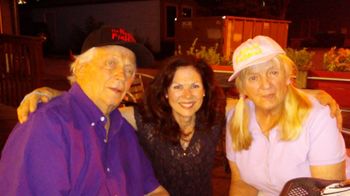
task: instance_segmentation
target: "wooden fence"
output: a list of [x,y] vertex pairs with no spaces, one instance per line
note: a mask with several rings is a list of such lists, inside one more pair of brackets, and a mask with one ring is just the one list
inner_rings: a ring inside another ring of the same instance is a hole
[[31,91],[40,85],[44,64],[43,51],[43,46],[44,38],[40,37],[21,36],[0,34],[0,103],[12,106],[18,106],[24,95]]

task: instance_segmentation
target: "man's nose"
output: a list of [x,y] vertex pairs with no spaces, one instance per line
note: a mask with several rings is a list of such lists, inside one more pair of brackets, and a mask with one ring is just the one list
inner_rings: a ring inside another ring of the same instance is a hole
[[123,70],[120,70],[118,69],[113,72],[113,76],[115,79],[125,81],[125,74]]

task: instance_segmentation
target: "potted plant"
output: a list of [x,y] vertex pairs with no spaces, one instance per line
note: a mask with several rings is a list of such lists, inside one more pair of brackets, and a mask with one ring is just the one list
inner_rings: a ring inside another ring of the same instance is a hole
[[323,61],[325,70],[312,70],[310,73],[312,80],[309,80],[308,88],[322,89],[328,92],[337,102],[342,108],[350,108],[350,99],[347,98],[349,94],[350,90],[350,49],[332,47],[332,48],[323,55]]
[[205,46],[197,46],[198,40],[198,38],[195,38],[191,45],[188,49],[185,50],[185,53],[183,53],[181,45],[179,45],[177,49],[175,51],[175,55],[179,55],[183,54],[192,55],[198,58],[201,58],[205,60],[212,68],[215,73],[215,76],[220,86],[227,90],[228,89],[232,89],[233,85],[227,81],[230,75],[232,74],[233,70],[232,65],[232,61],[226,58],[220,53],[218,51],[218,46],[217,42],[214,46],[209,47]]
[[336,47],[332,47],[329,51],[324,54],[323,62],[325,64],[328,71],[338,71],[343,72],[350,71],[350,49],[346,49],[342,48],[336,49]]
[[312,65],[312,59],[315,53],[316,52],[313,52],[307,51],[307,48],[304,48],[299,50],[290,48],[286,48],[286,53],[289,58],[295,63],[297,67],[296,82],[297,87],[302,88],[306,88],[307,82],[308,71],[311,69]]
[[[217,51],[218,47],[218,46],[217,42],[214,46],[210,47],[202,46],[197,47],[198,38],[195,38],[193,42],[192,43],[191,47],[186,50],[185,51],[187,55],[192,55],[198,58],[201,58],[205,60],[208,64],[212,66],[214,70],[217,69],[221,69],[221,66],[224,66],[223,70],[232,71],[232,64],[231,60],[229,60],[222,56],[222,54]],[[183,54],[182,49],[180,44],[177,49],[175,51],[175,55],[179,55]]]

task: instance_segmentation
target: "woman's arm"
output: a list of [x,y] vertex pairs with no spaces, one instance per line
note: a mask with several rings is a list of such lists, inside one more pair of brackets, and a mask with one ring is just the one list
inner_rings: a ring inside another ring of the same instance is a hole
[[[26,121],[30,113],[34,112],[37,108],[38,103],[42,102],[45,103],[49,102],[52,99],[56,97],[61,95],[63,92],[58,90],[47,87],[42,87],[36,89],[30,93],[25,96],[17,109],[17,113],[20,124]],[[124,107],[119,109],[123,117],[136,129],[136,121],[134,115],[134,108],[132,107]]]
[[122,115],[132,126],[135,130],[137,130],[136,121],[134,113],[134,107],[128,106],[129,107],[124,107],[118,108]]
[[230,185],[229,194],[231,196],[254,196],[258,194],[258,190],[256,189],[252,186],[246,183],[241,179],[239,170],[235,162],[229,161],[229,163],[231,171],[231,181]]
[[345,160],[341,162],[336,164],[321,166],[310,166],[311,173],[312,177],[330,180],[345,180],[346,178],[346,167]]
[[310,170],[312,177],[325,179],[332,180],[344,180],[346,176],[346,169],[345,165],[346,153],[346,148],[343,136],[339,131],[337,127],[337,123],[335,119],[328,116],[329,112],[329,107],[321,106],[315,104],[313,109],[309,115],[309,120],[305,122],[306,131],[308,132],[309,141],[308,158],[307,158],[310,164]]

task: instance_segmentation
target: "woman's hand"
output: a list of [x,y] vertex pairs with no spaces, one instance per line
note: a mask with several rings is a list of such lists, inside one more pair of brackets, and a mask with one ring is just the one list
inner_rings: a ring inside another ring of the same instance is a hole
[[48,87],[43,87],[36,89],[30,93],[25,96],[17,109],[17,113],[19,122],[22,123],[26,121],[30,113],[34,112],[37,108],[38,103],[42,102],[45,103],[49,101],[53,98],[62,94],[62,92]]

